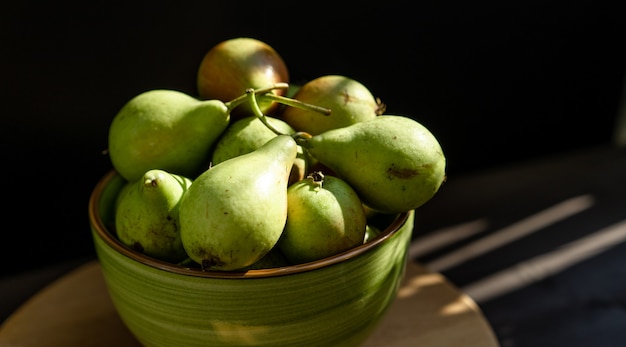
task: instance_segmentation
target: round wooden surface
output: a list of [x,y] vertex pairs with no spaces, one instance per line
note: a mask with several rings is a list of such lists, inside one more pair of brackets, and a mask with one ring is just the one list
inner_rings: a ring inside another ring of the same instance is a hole
[[[117,314],[109,297],[98,261],[87,263],[49,285],[18,309],[0,328],[0,346],[39,347],[96,346],[141,347],[124,325]],[[418,264],[410,262],[401,288],[395,301],[375,331],[362,347],[386,346],[391,347],[430,346],[499,347],[498,342],[490,326],[473,300],[459,291],[440,274],[429,272]]]

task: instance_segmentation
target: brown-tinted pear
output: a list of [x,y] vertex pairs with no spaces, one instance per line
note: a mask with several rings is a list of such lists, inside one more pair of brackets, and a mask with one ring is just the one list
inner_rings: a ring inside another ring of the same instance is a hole
[[291,125],[294,129],[315,135],[325,131],[350,125],[371,119],[384,112],[384,105],[378,101],[367,87],[357,80],[341,75],[325,75],[307,82],[298,89],[293,98],[303,102],[331,109],[330,115],[322,115],[311,110],[289,107],[282,110],[279,117]]
[[[216,99],[226,101],[236,98],[250,88],[256,89],[282,82],[289,83],[289,73],[285,62],[275,49],[265,42],[251,37],[238,37],[223,41],[209,49],[202,59],[197,71],[197,86],[198,94],[201,99]],[[264,113],[270,115],[279,107],[279,103],[266,99],[259,99],[259,106]],[[253,114],[248,104],[233,109],[232,115],[235,120]],[[283,95],[287,92],[283,88],[270,91],[277,95]]]

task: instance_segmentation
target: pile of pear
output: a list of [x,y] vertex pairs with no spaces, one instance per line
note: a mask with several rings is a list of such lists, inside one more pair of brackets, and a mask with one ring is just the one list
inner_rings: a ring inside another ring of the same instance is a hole
[[108,152],[113,168],[126,182],[116,199],[114,233],[123,244],[154,259],[210,271],[242,271],[306,263],[347,251],[375,238],[383,226],[372,221],[379,216],[395,218],[398,214],[416,209],[431,199],[445,181],[446,160],[439,142],[425,126],[408,116],[387,114],[385,105],[362,83],[343,75],[324,75],[297,86],[290,83],[285,63],[274,49],[262,41],[242,37],[225,41],[211,48],[204,57],[198,69],[198,95],[170,89],[157,89],[145,91],[128,100],[114,117],[109,128]]

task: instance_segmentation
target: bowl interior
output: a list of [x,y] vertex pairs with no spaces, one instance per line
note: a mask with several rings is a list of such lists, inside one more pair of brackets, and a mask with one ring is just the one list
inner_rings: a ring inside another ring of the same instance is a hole
[[89,219],[94,233],[109,246],[118,252],[140,263],[156,268],[180,274],[214,278],[251,278],[280,276],[309,271],[333,265],[358,256],[374,249],[396,234],[400,229],[408,223],[413,223],[413,211],[406,212],[394,215],[382,214],[376,214],[367,222],[382,230],[380,234],[368,242],[354,248],[327,258],[305,263],[281,267],[264,269],[256,269],[244,271],[206,271],[197,267],[171,263],[148,256],[129,247],[120,242],[115,235],[114,218],[114,211],[113,206],[119,192],[127,182],[112,169],[96,184],[89,201]]

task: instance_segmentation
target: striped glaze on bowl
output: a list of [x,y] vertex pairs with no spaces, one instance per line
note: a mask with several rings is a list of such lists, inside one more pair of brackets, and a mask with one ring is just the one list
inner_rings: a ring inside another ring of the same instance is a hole
[[251,270],[244,272],[203,271],[197,268],[177,265],[146,256],[125,246],[116,239],[113,229],[114,202],[125,181],[114,171],[110,171],[96,184],[89,201],[89,219],[95,248],[112,301],[123,322],[145,347],[244,346],[358,346],[367,338],[395,298],[405,269],[407,253],[413,227],[414,211],[389,217],[381,227],[382,233],[367,243],[338,255],[309,263],[270,269]]

